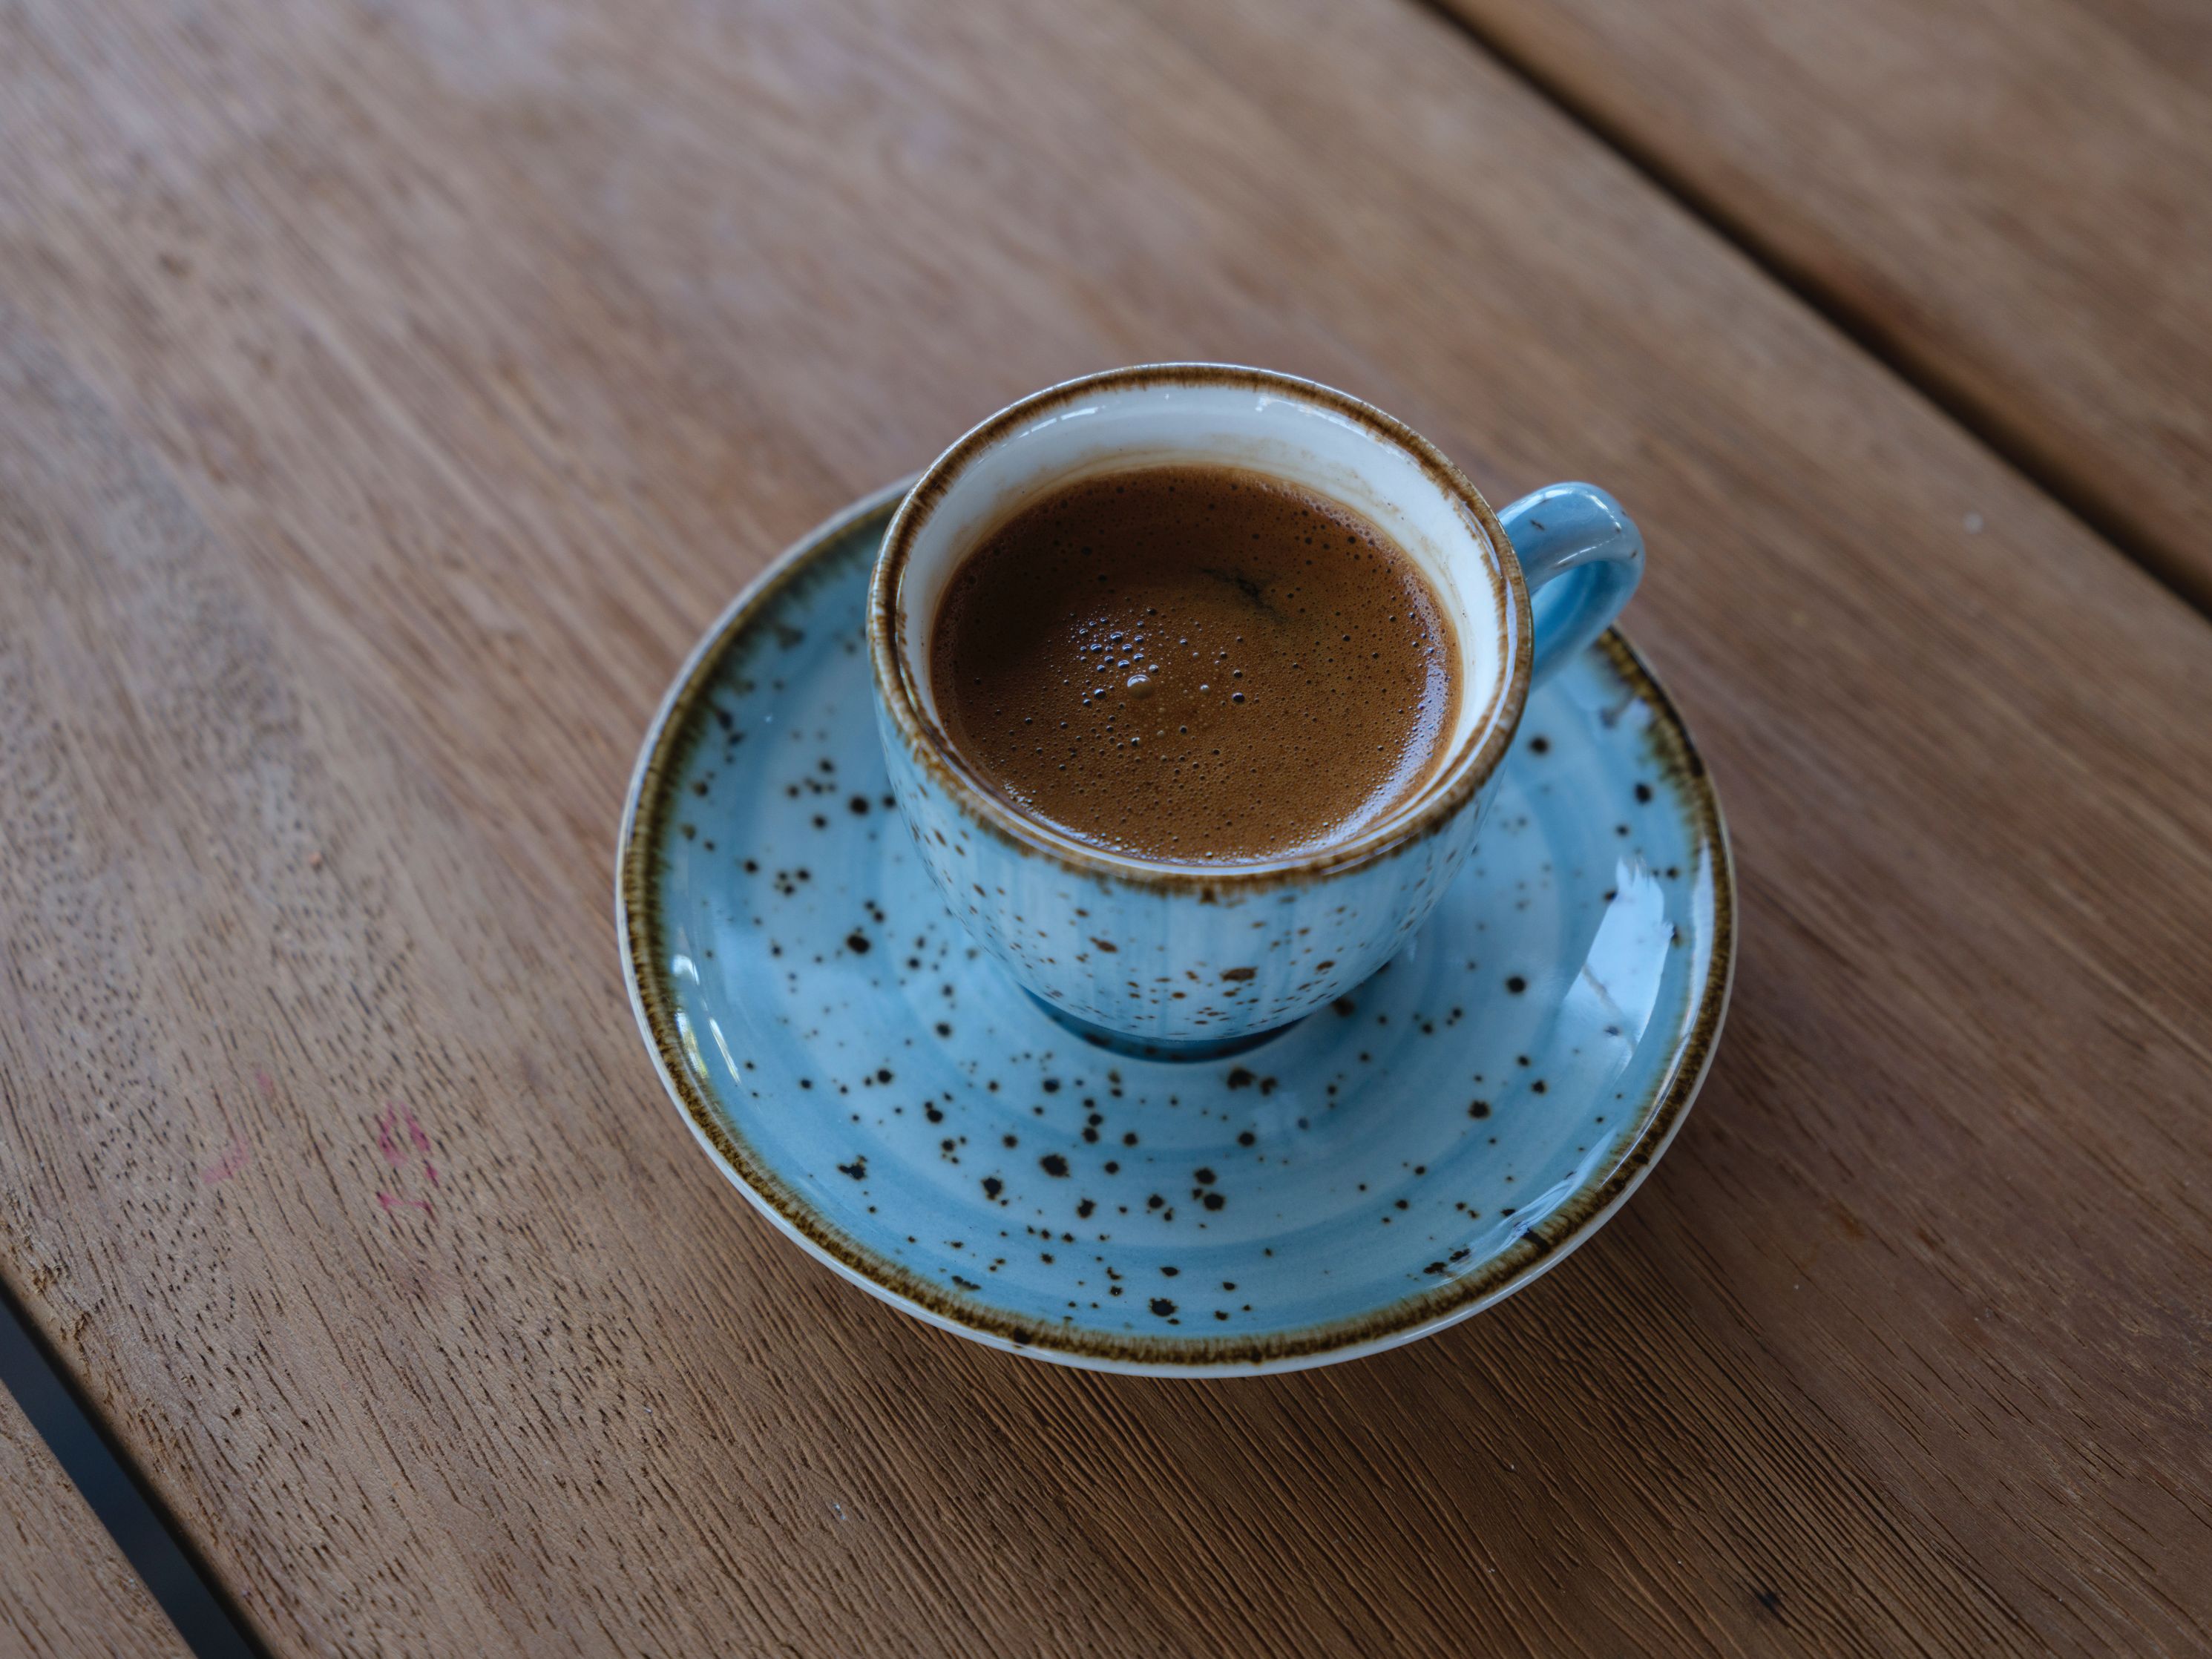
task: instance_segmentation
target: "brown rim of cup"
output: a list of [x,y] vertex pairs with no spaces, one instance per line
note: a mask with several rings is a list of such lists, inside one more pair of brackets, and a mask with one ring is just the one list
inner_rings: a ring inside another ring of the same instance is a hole
[[[1468,804],[1499,765],[1516,729],[1528,695],[1534,656],[1533,628],[1525,580],[1510,540],[1480,492],[1431,442],[1382,410],[1341,391],[1285,374],[1235,365],[1170,362],[1110,370],[1054,385],[1011,404],[966,433],[928,467],[898,507],[871,578],[866,623],[872,669],[879,697],[912,757],[972,819],[1018,851],[1044,856],[1079,875],[1171,889],[1252,890],[1364,866],[1436,832]],[[1085,848],[1018,810],[969,771],[936,720],[927,716],[905,659],[896,602],[907,562],[919,528],[951,485],[978,455],[1012,430],[1054,407],[1093,392],[1166,384],[1245,386],[1320,404],[1358,423],[1410,454],[1433,483],[1467,509],[1488,538],[1497,556],[1492,576],[1504,672],[1468,735],[1439,767],[1412,811],[1343,842],[1291,857],[1246,864],[1198,865],[1150,860]]]

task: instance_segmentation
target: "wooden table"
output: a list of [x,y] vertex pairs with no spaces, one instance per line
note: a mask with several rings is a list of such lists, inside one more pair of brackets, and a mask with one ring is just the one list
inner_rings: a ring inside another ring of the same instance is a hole
[[1551,93],[1968,427],[2203,611],[2212,605],[2212,12],[2196,0],[1866,0],[1831,7],[1799,0],[1684,0],[1662,8],[1627,0],[1438,0]]
[[[2197,1652],[2211,1644],[2212,627],[2202,615],[2208,286],[2170,275],[2211,235],[2185,88],[2203,58],[2098,63],[2102,172],[2045,178],[2017,137],[1989,169],[1823,125],[1920,43],[1900,4],[1871,14],[1817,99],[1770,75],[1759,31],[1814,30],[1808,0],[1698,0],[1706,46],[1619,94],[1648,38],[1625,5],[1464,3],[1465,23],[1402,0],[1101,0],[1077,6],[647,0],[205,0],[191,6],[25,0],[0,25],[0,1273],[258,1637],[276,1653]],[[1736,1001],[1711,1081],[1669,1158],[1604,1236],[1522,1296],[1431,1340],[1346,1368],[1218,1386],[1075,1375],[982,1350],[900,1318],[784,1246],[696,1153],[630,1027],[608,921],[611,835],[634,745],[678,659],[732,592],[790,538],[1023,391],[1094,367],[1181,356],[1261,362],[1347,386],[1431,433],[1497,501],[1558,476],[1602,480],[1646,526],[1653,574],[1629,621],[1697,731],[1729,807],[1744,890]],[[1972,191],[1989,222],[2086,224],[2112,174],[2197,179],[2160,228],[2116,217],[2108,247],[1943,232],[1942,192]],[[1962,26],[2010,52],[2058,52],[2059,0]],[[1852,164],[1827,173],[1765,142],[1801,116]],[[428,1139],[440,1182],[380,1150],[401,1115]],[[1857,262],[1799,281],[1825,245]]]

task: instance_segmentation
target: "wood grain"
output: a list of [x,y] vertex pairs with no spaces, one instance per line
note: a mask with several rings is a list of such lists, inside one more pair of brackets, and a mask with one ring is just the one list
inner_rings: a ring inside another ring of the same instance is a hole
[[1627,0],[1433,0],[1456,14],[1838,316],[2209,614],[2212,611],[2212,12],[2190,0],[2084,5],[2071,0],[1711,0],[1657,7]]
[[117,1656],[186,1656],[189,1650],[7,1390],[0,1388],[0,1650],[21,1659],[112,1659]]
[[[70,6],[47,0],[0,15],[0,1267],[272,1648],[283,1652],[2191,1652],[2212,1641],[2205,1362],[2212,981],[2212,630],[1433,17],[1388,0],[938,7],[570,0]],[[915,1326],[805,1261],[720,1183],[659,1095],[625,1009],[608,918],[612,832],[633,748],[675,662],[732,590],[789,538],[1023,391],[1084,368],[1180,355],[1259,361],[1346,386],[1429,431],[1499,501],[1556,476],[1602,480],[1644,523],[1654,573],[1631,623],[1698,730],[1732,817],[1746,912],[1735,1008],[1710,1084],[1670,1158],[1604,1237],[1521,1297],[1431,1341],[1346,1368],[1226,1386],[1136,1382],[1056,1371]],[[378,1133],[404,1110],[424,1130],[440,1179]]]

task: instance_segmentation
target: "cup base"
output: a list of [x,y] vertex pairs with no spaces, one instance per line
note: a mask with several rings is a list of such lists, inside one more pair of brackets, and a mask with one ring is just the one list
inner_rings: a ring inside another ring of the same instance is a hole
[[1259,1032],[1219,1039],[1164,1040],[1149,1039],[1113,1030],[1075,1016],[1024,988],[1024,994],[1058,1024],[1093,1045],[1127,1058],[1171,1061],[1206,1061],[1238,1054],[1267,1043],[1301,1022],[1297,1018]]

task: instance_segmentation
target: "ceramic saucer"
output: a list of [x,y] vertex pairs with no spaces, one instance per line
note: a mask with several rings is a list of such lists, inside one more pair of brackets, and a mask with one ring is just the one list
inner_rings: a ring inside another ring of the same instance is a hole
[[1073,1364],[1166,1376],[1265,1371],[1332,1362],[1414,1340],[1523,1286],[1595,1231],[1663,1153],[1698,1089],[1723,1020],[1732,961],[1734,884],[1716,796],[1677,714],[1626,642],[1610,635],[1532,696],[1475,855],[1413,945],[1359,990],[1243,1054],[1214,1061],[1140,1060],[1096,1048],[1045,1014],[967,936],[930,886],[886,790],[862,631],[865,588],[898,487],[862,502],[793,548],[729,609],[683,667],[647,737],[624,811],[617,912],[635,1013],[665,1085],[709,1156],[771,1222],[837,1272],[916,1316],[980,1341]]

